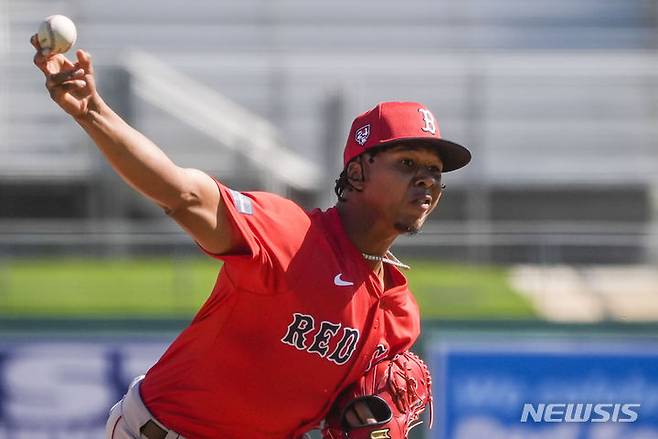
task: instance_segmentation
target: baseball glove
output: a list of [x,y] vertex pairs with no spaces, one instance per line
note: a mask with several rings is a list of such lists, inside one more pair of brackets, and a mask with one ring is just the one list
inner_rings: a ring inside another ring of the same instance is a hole
[[[406,439],[410,430],[421,423],[420,417],[429,403],[430,429],[432,421],[431,377],[426,365],[419,357],[409,350],[389,360],[381,362],[374,366],[356,382],[348,387],[335,401],[326,419],[322,433],[324,439]],[[362,423],[356,426],[349,424],[346,418],[347,412],[353,411],[357,401],[367,405],[376,422],[370,424]]]

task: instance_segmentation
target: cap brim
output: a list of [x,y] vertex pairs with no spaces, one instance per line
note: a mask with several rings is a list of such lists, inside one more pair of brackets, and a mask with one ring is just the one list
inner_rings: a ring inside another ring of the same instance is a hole
[[400,144],[406,143],[416,145],[428,145],[436,148],[443,164],[443,168],[442,172],[450,172],[461,168],[467,165],[471,160],[471,152],[465,147],[449,140],[424,137],[416,137],[414,138],[404,138],[386,142],[382,142],[379,146]]

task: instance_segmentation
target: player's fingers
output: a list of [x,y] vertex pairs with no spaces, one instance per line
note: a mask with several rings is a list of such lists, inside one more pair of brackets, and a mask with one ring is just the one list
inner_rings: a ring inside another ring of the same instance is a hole
[[38,39],[38,34],[35,34],[31,36],[30,41],[33,47],[38,51],[42,50],[41,49]]
[[45,56],[42,50],[40,53],[38,50],[33,59],[34,63],[44,74],[49,75],[54,74],[60,71],[63,66],[70,69],[73,65],[66,57],[60,54],[56,54],[51,56]]
[[51,53],[52,52],[50,48],[42,48],[39,41],[38,34],[35,34],[30,37],[30,42],[32,45],[36,50],[37,54],[39,54],[43,56],[43,57],[47,59],[51,56],[56,55]]
[[354,408],[358,417],[362,420],[364,424],[372,424],[376,423],[376,419],[370,408],[366,402],[359,402],[355,404]]
[[58,60],[61,64],[63,66],[67,68],[67,70],[76,70],[78,69],[73,69],[75,65],[74,63],[69,60],[66,56],[62,55],[59,56]]
[[80,66],[88,74],[94,74],[93,67],[91,59],[91,55],[87,52],[82,50],[76,50],[76,54],[78,62],[76,64]]
[[59,84],[65,81],[77,78],[83,78],[85,73],[83,69],[79,69],[75,70],[67,70],[47,76],[46,87],[50,88]]
[[[40,69],[43,73],[48,74],[47,65],[48,60],[47,59],[43,54],[41,50],[38,45],[38,41],[35,46],[37,49],[33,59],[34,64]],[[34,36],[33,39],[35,38]]]
[[[72,81],[67,81],[49,88],[48,89],[51,98],[56,102],[61,102],[64,98],[63,96],[67,93],[71,92],[73,95],[78,96],[78,91],[84,90],[87,86],[87,82],[83,80],[70,80]],[[83,95],[86,93],[82,93]]]
[[350,410],[345,414],[345,418],[348,424],[349,425],[354,428],[362,426],[376,423],[376,420],[372,417],[361,418],[355,410]]
[[58,86],[62,88],[66,91],[72,91],[84,89],[87,85],[87,82],[83,80],[72,80],[64,82]]
[[345,414],[345,418],[349,425],[353,427],[356,427],[365,425],[374,424],[377,422],[368,405],[364,402],[359,401],[353,405],[351,409]]
[[39,41],[38,36],[38,34],[35,34],[31,36],[30,41],[32,45],[37,51],[39,53],[45,56],[49,56],[51,51],[49,48],[42,48]]
[[38,40],[38,35],[34,34],[30,39],[31,44],[36,50],[33,60],[34,64],[47,75],[55,73],[65,67],[69,70],[73,69],[74,64],[63,55],[61,54],[51,54],[49,49],[42,49]]
[[34,55],[33,60],[34,64],[43,72],[46,73],[45,66],[46,62],[44,57],[38,52]]
[[62,95],[66,93],[67,91],[65,88],[60,85],[48,88],[48,91],[51,98],[53,100],[56,102],[60,101]]
[[349,410],[345,415],[345,421],[346,419],[348,425],[352,427],[358,427],[364,424],[360,421],[353,410]]

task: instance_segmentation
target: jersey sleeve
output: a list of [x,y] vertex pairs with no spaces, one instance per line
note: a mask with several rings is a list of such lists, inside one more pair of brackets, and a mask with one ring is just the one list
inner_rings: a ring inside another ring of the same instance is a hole
[[230,220],[247,244],[247,252],[237,253],[213,254],[199,246],[207,254],[224,262],[224,270],[230,281],[240,288],[257,293],[269,294],[283,290],[286,286],[286,274],[289,265],[303,244],[311,224],[309,216],[302,208],[292,201],[274,194],[263,192],[240,192],[230,189],[216,180]]

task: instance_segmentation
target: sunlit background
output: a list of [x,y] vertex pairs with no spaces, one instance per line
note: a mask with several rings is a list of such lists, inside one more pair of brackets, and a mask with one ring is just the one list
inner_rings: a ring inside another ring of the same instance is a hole
[[[399,238],[393,251],[413,268],[407,273],[426,325],[418,349],[433,367],[436,417],[434,429],[415,432],[417,437],[452,439],[503,438],[599,439],[658,438],[658,113],[658,2],[654,0],[375,0],[316,2],[298,0],[164,1],[0,0],[0,438],[101,438],[105,414],[133,376],[144,372],[189,320],[211,290],[219,265],[204,256],[162,211],[132,192],[110,169],[82,130],[49,99],[41,72],[34,67],[29,39],[45,16],[57,13],[71,17],[79,27],[77,47],[92,52],[101,94],[131,124],[157,143],[178,165],[202,169],[237,190],[267,190],[289,196],[307,208],[332,206],[343,146],[352,118],[383,100],[416,100],[433,110],[444,137],[470,146],[474,159],[466,169],[444,175],[447,188],[438,210],[419,236]],[[641,403],[637,422],[520,422],[524,403]]]

